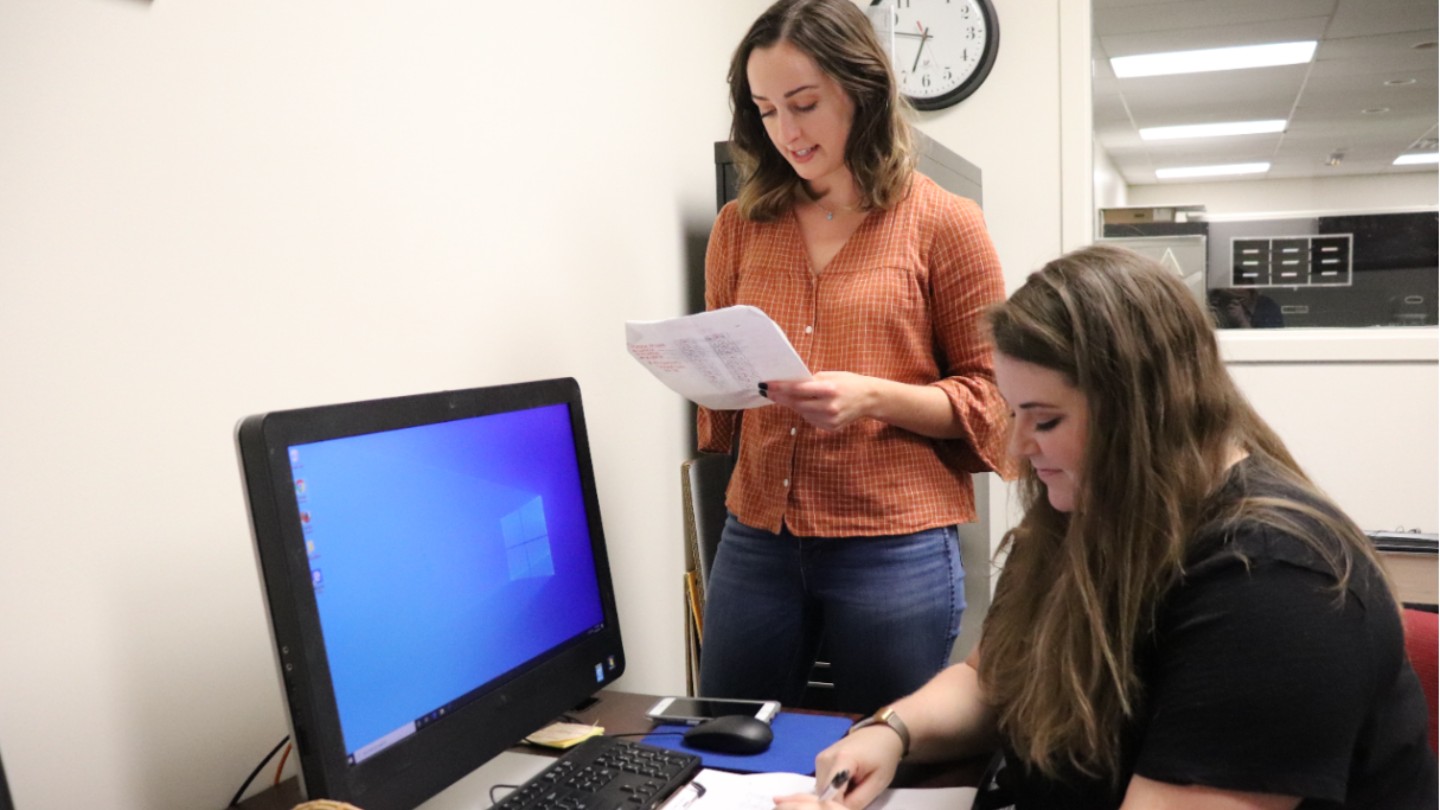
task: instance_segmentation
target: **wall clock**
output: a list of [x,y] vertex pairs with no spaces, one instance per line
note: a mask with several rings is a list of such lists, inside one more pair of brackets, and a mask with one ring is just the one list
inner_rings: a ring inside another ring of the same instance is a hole
[[[999,42],[998,19],[991,0],[871,0],[871,16],[883,42],[889,43],[892,63],[901,91],[918,110],[936,110],[954,105],[972,94],[987,78],[995,60]],[[882,13],[887,6],[891,14]]]

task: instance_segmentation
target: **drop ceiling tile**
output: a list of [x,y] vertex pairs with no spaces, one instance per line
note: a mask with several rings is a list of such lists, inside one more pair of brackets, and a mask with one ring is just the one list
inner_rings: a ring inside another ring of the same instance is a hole
[[1248,25],[1224,25],[1146,33],[1112,34],[1098,27],[1093,30],[1110,57],[1141,54],[1308,40],[1319,40],[1324,33],[1328,17],[1309,17],[1303,19],[1262,22]]
[[1423,29],[1435,29],[1438,9],[1434,3],[1416,2],[1412,0],[1339,0],[1327,37],[1340,38]]
[[1110,36],[1180,31],[1193,32],[1200,30],[1233,31],[1263,23],[1271,23],[1283,26],[1297,20],[1327,18],[1334,7],[1334,0],[1266,0],[1260,3],[1253,0],[1211,0],[1201,2],[1179,1],[1118,8],[1096,8],[1094,14],[1094,28],[1103,30]]

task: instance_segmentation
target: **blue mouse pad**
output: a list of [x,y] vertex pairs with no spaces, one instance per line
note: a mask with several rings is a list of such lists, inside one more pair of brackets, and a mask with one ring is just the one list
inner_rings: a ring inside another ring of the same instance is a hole
[[767,751],[748,755],[724,754],[696,749],[686,746],[681,735],[693,727],[681,724],[658,724],[642,741],[647,744],[700,756],[705,767],[741,772],[786,772],[810,775],[815,772],[815,757],[819,752],[845,735],[853,721],[846,717],[781,711],[771,722],[774,739]]

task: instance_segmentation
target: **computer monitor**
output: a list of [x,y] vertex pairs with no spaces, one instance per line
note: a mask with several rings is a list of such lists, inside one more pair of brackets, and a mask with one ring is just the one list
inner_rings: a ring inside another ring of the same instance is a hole
[[236,435],[261,580],[306,795],[352,803],[370,810],[414,807],[619,677],[625,665],[579,389],[574,379],[559,379],[267,413],[240,420]]

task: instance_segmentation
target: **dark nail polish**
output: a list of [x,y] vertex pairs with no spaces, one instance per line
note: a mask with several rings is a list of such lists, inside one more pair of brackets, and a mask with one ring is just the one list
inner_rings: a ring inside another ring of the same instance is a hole
[[762,392],[768,390],[768,382],[762,382],[764,381],[758,383],[758,387]]

